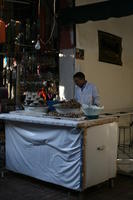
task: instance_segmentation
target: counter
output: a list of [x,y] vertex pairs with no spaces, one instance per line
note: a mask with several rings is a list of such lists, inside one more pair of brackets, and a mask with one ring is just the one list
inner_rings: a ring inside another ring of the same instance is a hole
[[6,168],[15,172],[24,174],[38,179],[56,184],[75,190],[81,191],[89,187],[113,178],[116,176],[117,143],[117,134],[118,132],[117,117],[104,117],[94,120],[83,120],[57,119],[48,117],[26,116],[19,113],[10,113],[8,114],[0,114],[0,119],[5,120],[6,148]]

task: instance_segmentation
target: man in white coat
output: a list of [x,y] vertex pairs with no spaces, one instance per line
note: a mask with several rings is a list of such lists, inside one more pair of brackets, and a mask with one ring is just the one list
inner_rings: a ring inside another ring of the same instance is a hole
[[82,104],[93,105],[99,106],[100,102],[99,101],[99,96],[96,86],[93,84],[86,81],[88,80],[85,80],[85,75],[81,72],[76,72],[78,73],[74,74],[73,78],[76,85],[75,86],[75,100],[81,104],[82,106]]

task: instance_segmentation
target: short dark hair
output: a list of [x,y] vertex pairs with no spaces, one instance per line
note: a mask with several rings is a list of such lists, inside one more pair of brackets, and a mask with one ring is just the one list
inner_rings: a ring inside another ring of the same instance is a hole
[[78,78],[82,80],[83,79],[85,79],[85,77],[84,73],[80,72],[78,72],[72,76],[74,77],[72,78]]

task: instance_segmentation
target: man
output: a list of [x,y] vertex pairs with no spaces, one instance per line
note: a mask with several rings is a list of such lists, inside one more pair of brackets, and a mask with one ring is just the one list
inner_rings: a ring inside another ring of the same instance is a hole
[[91,83],[88,83],[85,79],[85,75],[81,72],[76,72],[78,73],[74,74],[73,78],[76,85],[75,88],[75,97],[76,101],[80,103],[80,104],[95,105],[99,106],[100,102],[99,104],[99,97],[97,89],[95,85]]

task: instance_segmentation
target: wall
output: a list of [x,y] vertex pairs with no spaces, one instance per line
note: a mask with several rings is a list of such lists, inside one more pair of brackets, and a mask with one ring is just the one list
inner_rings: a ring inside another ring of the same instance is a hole
[[[75,68],[85,73],[87,80],[96,84],[99,90],[101,98],[101,104],[105,106],[105,109],[117,109],[129,107],[133,107],[133,16],[129,16],[127,17],[115,18],[111,18],[107,20],[101,21],[91,22],[93,21],[88,21],[87,23],[81,24],[76,25],[76,42],[77,40],[76,47],[81,48],[85,50],[85,57],[83,61],[76,58],[76,64]],[[122,37],[122,59],[123,65],[121,66],[98,61],[98,30],[104,31],[118,36]]]

